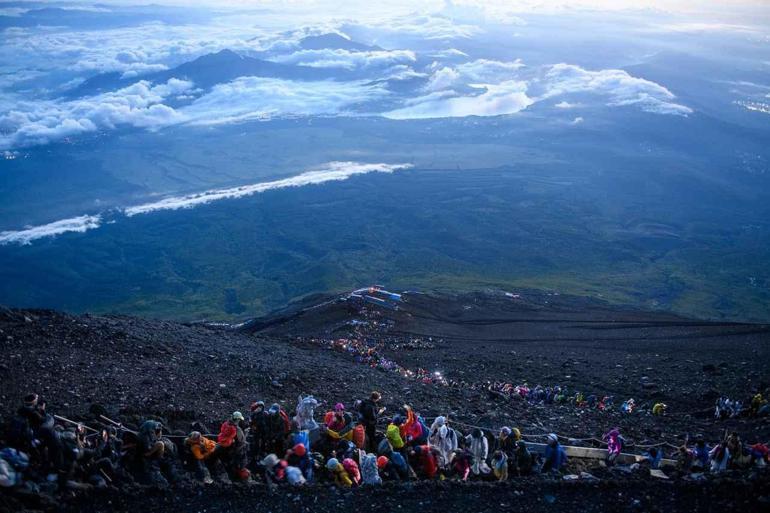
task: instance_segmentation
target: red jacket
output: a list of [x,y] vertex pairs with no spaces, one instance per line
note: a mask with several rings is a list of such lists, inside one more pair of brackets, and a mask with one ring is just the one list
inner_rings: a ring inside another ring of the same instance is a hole
[[236,426],[232,424],[228,421],[225,421],[220,428],[220,432],[218,435],[217,442],[220,446],[225,447],[230,447],[233,443],[235,439],[237,434],[237,430]]
[[428,445],[422,445],[420,448],[419,461],[426,478],[433,479],[436,475],[438,471],[438,462],[432,448]]

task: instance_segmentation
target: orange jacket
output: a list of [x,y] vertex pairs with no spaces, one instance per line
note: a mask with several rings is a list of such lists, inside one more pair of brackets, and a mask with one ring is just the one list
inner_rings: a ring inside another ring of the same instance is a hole
[[205,437],[201,437],[198,442],[193,442],[188,439],[187,443],[189,445],[194,458],[197,460],[203,460],[210,456],[213,452],[216,446],[215,442]]

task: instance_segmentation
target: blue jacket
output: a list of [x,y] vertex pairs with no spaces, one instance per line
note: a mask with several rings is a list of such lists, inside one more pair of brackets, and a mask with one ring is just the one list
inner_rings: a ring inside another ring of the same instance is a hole
[[545,450],[544,457],[544,470],[551,470],[555,471],[560,469],[566,462],[567,458],[566,454],[562,446],[558,443],[554,446],[548,445]]

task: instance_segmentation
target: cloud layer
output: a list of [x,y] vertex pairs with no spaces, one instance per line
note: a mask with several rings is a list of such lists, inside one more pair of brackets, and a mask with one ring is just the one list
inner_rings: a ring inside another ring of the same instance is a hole
[[[166,198],[158,201],[119,209],[126,217],[130,217],[162,211],[194,208],[217,201],[237,199],[273,190],[314,185],[346,180],[354,176],[370,173],[392,173],[396,171],[411,168],[411,164],[366,163],[334,161],[292,177],[231,188],[205,191],[200,193]],[[104,214],[83,215],[21,230],[0,232],[0,245],[16,244],[27,245],[36,240],[72,232],[82,233],[100,227]]]

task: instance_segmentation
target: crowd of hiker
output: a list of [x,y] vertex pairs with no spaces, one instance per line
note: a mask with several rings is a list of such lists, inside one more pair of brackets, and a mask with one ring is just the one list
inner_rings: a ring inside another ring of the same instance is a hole
[[[561,474],[569,456],[556,433],[544,434],[544,445],[527,442],[518,427],[504,426],[495,431],[466,425],[442,415],[428,420],[406,404],[390,416],[381,404],[381,396],[377,391],[349,406],[337,403],[318,418],[314,412],[322,405],[312,396],[300,397],[292,415],[277,403],[268,406],[264,401],[253,401],[246,412],[234,411],[213,433],[196,421],[186,435],[172,435],[160,421],[148,418],[134,430],[101,415],[99,428],[52,415],[38,394],[29,394],[3,432],[0,454],[0,487],[9,488],[47,482],[61,490],[96,487],[135,482],[165,486],[189,475],[202,482],[261,480],[271,485],[325,482],[344,487],[378,485],[384,481],[441,480],[445,479],[503,481],[532,474]],[[699,435],[691,446],[688,440],[669,456],[676,457],[680,467],[687,472],[712,472],[767,465],[770,453],[766,444],[746,444],[734,433],[712,447]],[[617,465],[626,443],[618,428],[613,428],[601,438],[606,447],[605,466]],[[652,469],[658,469],[664,457],[664,445],[649,447],[642,460]]]

